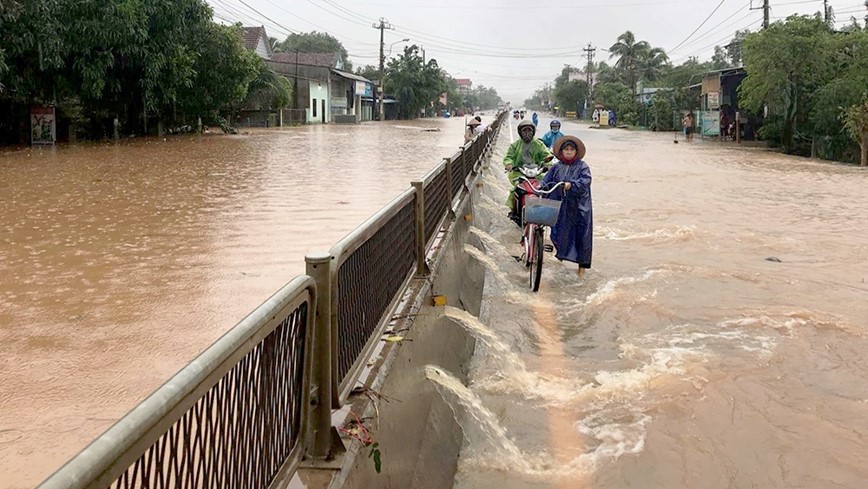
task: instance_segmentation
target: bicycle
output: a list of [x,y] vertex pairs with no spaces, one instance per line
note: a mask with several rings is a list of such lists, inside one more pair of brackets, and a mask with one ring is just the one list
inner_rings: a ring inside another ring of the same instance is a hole
[[538,197],[548,195],[563,185],[567,191],[572,186],[567,182],[559,182],[548,190],[542,190],[536,187],[536,177],[539,173],[535,171],[520,170],[524,176],[520,177],[516,190],[516,196],[519,200],[521,225],[523,229],[522,244],[524,248],[524,254],[519,258],[529,270],[529,285],[533,292],[537,292],[540,286],[544,252],[552,252],[554,247],[545,244],[545,229],[556,224],[562,202]]

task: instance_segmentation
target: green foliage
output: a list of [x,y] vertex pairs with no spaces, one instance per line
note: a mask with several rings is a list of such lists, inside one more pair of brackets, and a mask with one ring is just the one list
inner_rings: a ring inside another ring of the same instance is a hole
[[2,95],[24,104],[52,102],[91,130],[93,137],[105,136],[105,121],[117,117],[126,132],[138,132],[147,126],[147,120],[155,117],[166,122],[199,116],[214,118],[218,112],[236,107],[247,95],[248,85],[256,76],[259,68],[257,56],[243,48],[239,26],[214,25],[210,7],[202,0],[75,0],[29,0],[4,3],[0,11],[0,83],[4,87]]
[[486,87],[482,85],[474,88],[467,94],[463,96],[464,102],[462,106],[473,112],[478,109],[485,110],[489,110],[497,108],[498,105],[502,103],[502,99],[497,93],[496,89],[492,87]]
[[349,54],[341,42],[333,36],[324,32],[313,31],[308,33],[294,33],[289,35],[284,41],[275,43],[272,49],[276,52],[292,52],[296,51],[308,53],[330,53],[339,52],[344,62],[344,67],[346,71],[352,71],[352,65],[349,59]]
[[394,95],[399,103],[399,116],[404,119],[410,119],[418,117],[423,111],[439,101],[439,97],[447,88],[443,72],[439,67],[436,60],[432,59],[425,63],[419,52],[418,46],[414,45],[405,48],[403,52],[389,62],[386,72],[385,83],[385,91]]
[[375,468],[376,473],[381,473],[382,466],[381,453],[379,449],[379,444],[374,442],[372,446],[371,444],[371,449],[369,453],[369,458],[372,458],[374,462]]
[[805,123],[812,108],[811,94],[825,84],[832,75],[830,71],[833,54],[832,35],[820,18],[792,16],[785,22],[774,23],[768,28],[748,36],[744,42],[744,57],[748,76],[740,87],[740,103],[747,109],[759,112],[767,103],[770,110],[782,114],[783,119],[779,136],[780,142],[786,151],[791,152],[796,148],[797,125]]
[[[241,42],[241,26],[226,26],[209,23],[202,34],[202,43],[200,52],[193,67],[195,74],[193,83],[185,90],[183,104],[178,105],[184,114],[201,116],[210,122],[219,113],[238,107],[248,96],[248,91],[252,93],[261,92],[268,84],[281,83],[273,78],[283,79],[289,85],[285,78],[272,74],[255,53],[245,49]],[[288,103],[289,95],[280,92],[271,94],[275,97],[285,95]],[[261,93],[257,93],[262,97],[267,97]]]
[[559,107],[562,111],[575,111],[580,112],[580,107],[582,107],[584,102],[589,96],[589,87],[586,81],[582,80],[573,80],[565,83],[555,88],[553,96],[554,104]]
[[865,31],[833,32],[820,18],[792,16],[784,22],[775,23],[768,29],[748,36],[744,43],[745,64],[749,75],[740,88],[741,105],[757,112],[768,105],[769,115],[759,133],[763,138],[779,144],[787,151],[807,154],[813,139],[819,157],[840,160],[854,160],[856,152],[854,142],[843,130],[840,116],[845,109],[858,104],[868,92],[868,35]]
[[379,80],[380,76],[379,68],[375,66],[371,65],[367,65],[363,67],[356,69],[355,74],[359,75],[369,80]]
[[594,104],[603,104],[606,108],[615,110],[619,123],[634,125],[639,121],[639,117],[644,109],[643,104],[636,101],[629,87],[621,83],[600,83],[594,87]]
[[646,41],[637,41],[634,34],[629,30],[618,37],[617,42],[609,48],[610,58],[617,57],[615,67],[620,73],[620,78],[635,94],[637,85],[640,80],[653,81],[657,80],[664,72],[669,63],[668,57],[663,49],[653,47]]
[[257,57],[258,71],[256,77],[252,80],[247,88],[247,95],[243,105],[247,107],[253,107],[261,109],[282,109],[287,107],[290,103],[292,99],[292,85],[287,78],[276,73],[266,66],[266,64]]

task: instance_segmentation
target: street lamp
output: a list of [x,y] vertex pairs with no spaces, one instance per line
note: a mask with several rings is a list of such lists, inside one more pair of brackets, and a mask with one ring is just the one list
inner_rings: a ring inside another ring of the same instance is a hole
[[390,44],[389,53],[386,57],[389,58],[387,57],[391,56],[392,49],[395,44],[398,44],[404,42],[408,42],[411,40],[408,38],[406,38],[401,40]]
[[[384,91],[385,85],[384,80],[385,76],[384,67],[385,58],[391,55],[391,52],[394,45],[404,42],[408,42],[410,39],[406,38],[390,44],[389,51],[389,55],[381,57],[380,70],[380,106],[379,111],[380,115],[380,119],[382,122],[385,118],[384,111],[384,97],[385,93]],[[382,45],[381,43],[381,56],[382,54]]]

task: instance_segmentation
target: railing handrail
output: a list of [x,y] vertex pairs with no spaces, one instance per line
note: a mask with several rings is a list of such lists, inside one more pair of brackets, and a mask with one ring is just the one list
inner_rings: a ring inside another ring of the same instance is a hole
[[[202,395],[212,387],[264,338],[280,325],[282,320],[281,311],[292,311],[305,301],[309,301],[308,324],[310,326],[316,299],[315,283],[307,274],[296,277],[264,302],[95,440],[40,485],[38,489],[81,489],[95,487],[108,487],[120,476],[197,402]],[[303,446],[304,428],[293,450],[296,455]],[[305,341],[309,346],[312,328],[307,327]],[[309,375],[309,359],[304,359],[305,377]],[[302,408],[302,428],[307,414]],[[301,406],[307,405],[306,389]],[[305,348],[305,354],[309,356],[310,348]]]
[[392,217],[404,207],[408,202],[412,201],[414,193],[414,189],[408,188],[383,207],[376,213],[354,229],[331,248],[329,252],[333,259],[333,275],[350,254],[360,247],[366,240],[372,236]]
[[[324,426],[307,426],[313,422],[330,424],[329,415],[313,419],[307,406],[315,399],[311,397],[313,362],[313,341],[318,297],[317,284],[310,275],[296,277],[265,301],[193,360],[42,483],[38,489],[77,489],[109,487],[149,450],[247,355],[280,326],[282,322],[304,302],[308,303],[303,343],[299,423],[300,430],[292,448],[281,462],[277,477],[282,477],[296,468],[310,440],[311,431],[322,430]],[[506,114],[501,111],[492,124],[492,132],[481,133],[449,158],[443,160],[424,175],[422,184],[407,189],[335,244],[323,258],[328,262],[329,294],[323,293],[331,319],[331,354],[330,378],[336,380],[338,351],[336,328],[338,271],[346,259],[380,230],[395,216],[413,201],[421,191],[424,204],[424,187],[442,173],[446,173],[448,194],[453,198],[445,211],[434,217],[439,222],[451,213],[455,196],[449,184],[451,163],[460,161],[465,188],[467,179],[490,149]],[[354,365],[371,353],[376,333],[381,329],[382,323],[369,339],[368,344],[354,359]],[[391,301],[384,316],[392,309],[404,292],[407,282],[415,274],[413,269]],[[338,397],[345,397],[347,389],[339,394],[336,382],[332,389],[334,403],[339,405]],[[417,227],[424,224],[424,213],[417,208],[414,220]],[[433,241],[433,237],[424,244],[426,249]],[[358,372],[344,380],[350,381]]]

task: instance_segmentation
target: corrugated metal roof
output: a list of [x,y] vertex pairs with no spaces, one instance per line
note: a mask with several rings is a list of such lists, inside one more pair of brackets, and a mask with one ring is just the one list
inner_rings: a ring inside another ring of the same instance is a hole
[[372,81],[365,78],[359,75],[335,69],[330,70],[336,74],[342,77],[350,79],[367,83],[373,83]]

